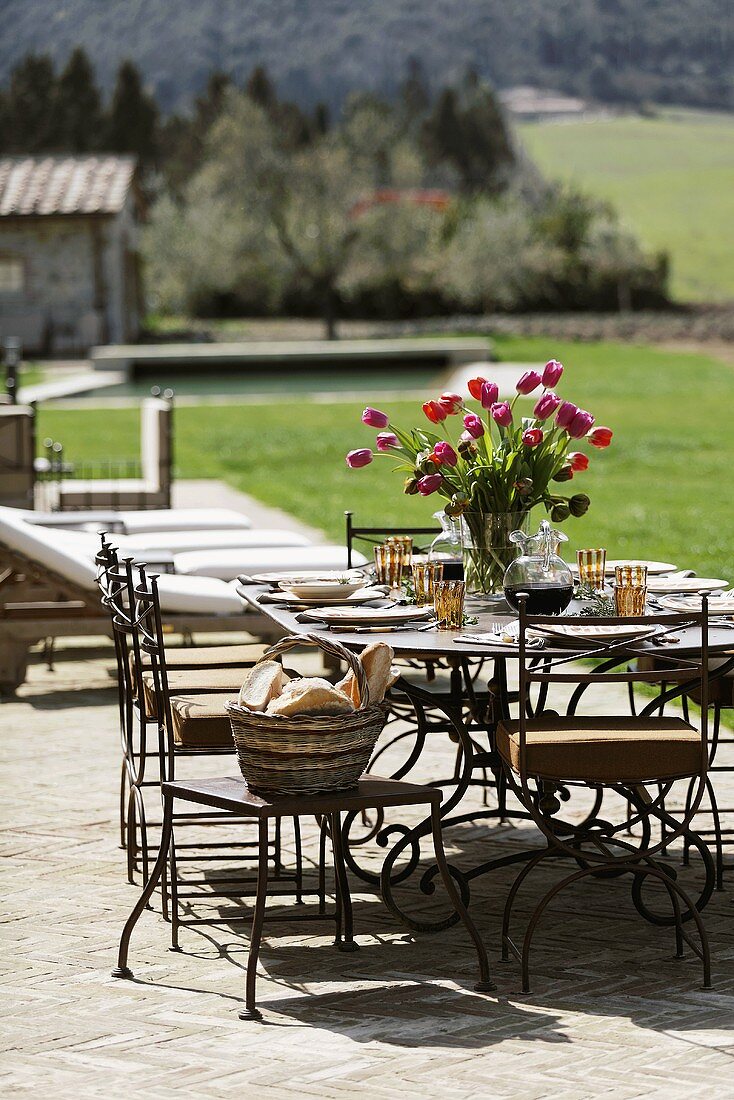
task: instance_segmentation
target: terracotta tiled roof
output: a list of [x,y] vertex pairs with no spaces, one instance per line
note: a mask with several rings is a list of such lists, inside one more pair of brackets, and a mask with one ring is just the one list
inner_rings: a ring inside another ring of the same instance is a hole
[[115,214],[122,208],[131,184],[136,162],[133,157],[110,155],[55,155],[51,156],[21,156],[0,158],[0,216],[77,215]]

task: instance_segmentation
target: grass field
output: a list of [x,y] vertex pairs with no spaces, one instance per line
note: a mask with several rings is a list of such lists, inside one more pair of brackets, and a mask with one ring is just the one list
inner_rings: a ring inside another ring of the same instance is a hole
[[[499,338],[496,349],[507,361],[535,361],[557,355],[567,366],[559,392],[587,408],[615,431],[614,445],[605,452],[594,452],[589,472],[577,475],[572,487],[589,493],[593,505],[585,518],[568,520],[564,527],[571,540],[569,549],[583,545],[606,545],[611,555],[660,558],[697,569],[700,574],[734,579],[734,512],[732,505],[734,370],[704,355],[672,353],[630,345],[560,343],[537,339]],[[179,477],[217,477],[320,528],[336,541],[343,538],[343,510],[349,506],[362,522],[427,522],[441,498],[405,497],[401,491],[401,475],[393,474],[391,460],[381,459],[363,470],[350,471],[343,462],[346,450],[371,444],[375,433],[360,423],[361,408],[371,399],[366,391],[363,402],[327,404],[285,398],[275,404],[181,407],[176,410],[176,464]],[[70,461],[138,453],[138,415],[135,409],[75,410],[41,408],[38,439],[49,435],[64,442],[66,455]],[[419,423],[423,416],[418,404],[394,400],[385,406],[399,424]]]
[[734,251],[731,247],[731,228],[734,221],[734,115],[677,110],[654,118],[626,117],[552,124],[526,124],[519,127],[522,140],[543,171],[551,177],[573,181],[615,204],[625,222],[648,247],[668,249],[672,260],[672,292],[682,300],[715,301],[734,299]]

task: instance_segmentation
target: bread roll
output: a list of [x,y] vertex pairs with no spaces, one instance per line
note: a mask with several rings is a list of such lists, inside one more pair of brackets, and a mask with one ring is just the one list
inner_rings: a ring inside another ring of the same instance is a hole
[[392,667],[394,652],[390,646],[382,642],[378,642],[366,647],[359,657],[367,675],[369,688],[369,700],[371,706],[382,702],[387,690],[399,678],[399,670]]
[[252,711],[265,711],[271,700],[278,697],[289,680],[281,665],[274,661],[262,661],[251,669],[243,682],[239,695],[239,705]]
[[315,677],[290,680],[279,697],[270,701],[266,713],[274,715],[291,716],[300,714],[319,715],[333,715],[351,712],[355,709],[351,699],[343,692],[323,678]]
[[346,675],[335,685],[337,689],[341,691],[350,698],[355,709],[359,707],[361,702],[361,698],[359,686],[355,674],[350,668]]

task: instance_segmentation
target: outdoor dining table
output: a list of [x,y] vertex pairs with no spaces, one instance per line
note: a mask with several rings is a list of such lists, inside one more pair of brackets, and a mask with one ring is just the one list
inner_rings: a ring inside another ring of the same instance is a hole
[[[434,693],[403,675],[395,684],[390,695],[407,697],[418,716],[427,710],[440,711],[446,719],[446,728],[460,747],[456,770],[449,780],[431,776],[432,784],[451,788],[440,809],[443,829],[483,819],[528,819],[530,815],[521,809],[507,806],[501,761],[493,746],[493,728],[499,720],[510,717],[511,694],[508,685],[508,663],[519,661],[518,645],[472,641],[465,636],[492,633],[517,617],[485,604],[467,602],[467,612],[478,620],[471,627],[453,631],[427,627],[423,622],[380,631],[371,627],[368,633],[343,626],[337,628],[314,621],[292,605],[268,601],[269,586],[241,583],[237,589],[244,602],[267,616],[290,635],[335,631],[342,645],[360,651],[368,644],[381,641],[391,646],[397,659],[448,665],[451,670],[451,691]],[[382,878],[386,904],[406,925],[418,931],[437,931],[456,922],[456,914],[438,922],[412,916],[395,897],[394,887],[409,880],[419,867],[421,840],[430,834],[430,820],[411,828],[401,825],[387,826],[379,837],[383,823],[379,820],[365,837],[350,841],[349,831],[354,819],[345,821],[345,855],[351,871],[377,887],[380,878],[361,866],[355,849],[372,837],[389,847]],[[660,646],[652,639],[621,641],[614,648],[620,662],[646,656],[661,658],[670,655],[689,657],[699,654],[701,646],[700,630],[694,627],[677,629],[675,644]],[[710,680],[717,679],[734,671],[734,627],[713,624],[709,627]],[[466,905],[470,904],[470,883],[477,878],[503,866],[526,861],[538,847],[492,858],[465,871],[451,866]],[[498,806],[462,809],[461,803],[470,787],[477,785],[476,771],[493,773],[498,799]],[[589,641],[565,639],[561,645],[545,644],[536,656],[591,658],[594,650]],[[476,661],[492,662],[491,689],[492,712],[488,720],[473,706],[479,693],[478,680],[485,679],[482,665],[477,673]],[[702,854],[706,878],[697,905],[703,907],[712,894],[715,881],[713,862],[704,841],[691,833],[689,841]],[[419,760],[429,727],[424,718],[418,718],[414,748],[392,778],[404,778]],[[422,874],[419,885],[424,894],[430,894],[437,867]],[[569,606],[565,615],[579,615],[584,605],[575,599]],[[544,791],[551,813],[559,803],[553,790]],[[489,741],[485,751],[477,740],[483,733]],[[591,814],[597,811],[602,799],[599,791]],[[392,870],[401,855],[405,858],[399,869]],[[468,708],[470,721],[464,718]]]

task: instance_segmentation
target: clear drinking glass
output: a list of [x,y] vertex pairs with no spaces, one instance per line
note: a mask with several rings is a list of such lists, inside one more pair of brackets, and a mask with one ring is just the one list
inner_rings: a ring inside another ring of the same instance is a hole
[[457,580],[442,580],[434,582],[434,606],[439,630],[456,630],[461,628],[463,620],[465,589],[465,582]]
[[428,561],[414,562],[412,568],[415,602],[418,607],[433,603],[435,583],[443,579],[444,566],[442,562]]
[[403,548],[393,541],[387,541],[374,548],[376,579],[378,584],[388,585],[392,589],[400,588],[403,568]]
[[580,583],[589,585],[596,591],[603,591],[605,579],[606,549],[598,548],[594,549],[585,549],[577,550],[577,564]]
[[647,586],[647,566],[615,566],[615,584],[614,589],[616,613],[618,617],[638,617],[644,615]]

